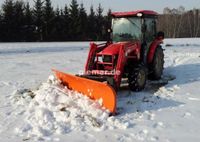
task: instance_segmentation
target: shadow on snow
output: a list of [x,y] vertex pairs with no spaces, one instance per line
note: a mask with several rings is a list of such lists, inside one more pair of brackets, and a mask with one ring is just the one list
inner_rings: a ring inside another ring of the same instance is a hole
[[118,106],[118,112],[123,114],[126,113],[142,112],[146,111],[157,110],[166,108],[170,108],[177,107],[185,103],[181,102],[180,102],[173,100],[173,97],[166,97],[161,94],[159,95],[160,94],[155,95],[155,94],[160,88],[164,86],[167,88],[173,87],[175,85],[179,86],[198,81],[200,81],[200,64],[181,64],[183,65],[173,66],[167,67],[164,71],[164,73],[163,78],[159,81],[148,81],[145,89],[141,92],[132,92],[127,88],[129,87],[122,88],[118,93],[118,102],[117,108]]

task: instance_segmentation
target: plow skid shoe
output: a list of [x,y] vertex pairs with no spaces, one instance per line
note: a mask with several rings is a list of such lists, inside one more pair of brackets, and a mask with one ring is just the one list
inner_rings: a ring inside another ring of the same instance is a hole
[[62,83],[64,85],[68,87],[68,89],[76,91],[82,93],[82,94],[87,96],[93,100],[97,100],[102,99],[103,106],[107,109],[114,115],[116,110],[116,93],[114,89],[109,85],[108,84],[92,80],[76,76],[65,73],[55,70],[53,70],[56,76]]

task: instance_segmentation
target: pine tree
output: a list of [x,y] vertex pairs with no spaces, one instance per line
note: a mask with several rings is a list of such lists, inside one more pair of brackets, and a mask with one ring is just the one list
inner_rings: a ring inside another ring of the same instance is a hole
[[52,32],[53,30],[53,36],[52,36],[54,41],[63,41],[64,39],[65,33],[63,29],[64,27],[64,16],[63,11],[58,8],[57,8],[55,12],[55,17],[53,22],[54,24],[54,26]]
[[5,30],[1,31],[3,35],[2,40],[5,41],[12,41],[14,40],[13,33],[14,28],[13,26],[15,22],[14,19],[15,18],[14,15],[14,5],[13,0],[6,0],[2,6],[3,14],[3,18],[2,16],[3,20],[2,29],[3,29]]
[[87,29],[87,14],[85,9],[83,5],[83,2],[80,6],[79,12],[80,26],[80,30],[81,28],[80,33],[80,37],[78,37],[82,40],[86,40],[87,39],[86,35]]
[[6,0],[2,6],[4,17],[4,21],[5,19],[8,23],[10,21],[11,23],[13,16],[14,18],[14,5],[13,0]]
[[65,5],[64,10],[64,18],[63,16],[64,20],[64,28],[63,26],[65,37],[64,35],[65,39],[65,40],[69,40],[69,33],[70,19],[69,10],[67,5]]
[[64,30],[66,25],[65,24],[65,16],[66,16],[64,11],[63,10],[62,8],[60,11],[60,37],[59,41],[64,41],[62,40],[66,41],[67,40],[67,36],[66,35],[65,30]]
[[88,26],[89,24],[88,29],[89,40],[96,40],[96,21],[95,23],[96,19],[95,13],[92,5],[90,8],[90,13],[88,17]]
[[69,10],[67,5],[65,5],[64,10],[64,17],[65,15],[68,20],[69,17]]
[[29,2],[27,2],[25,6],[25,13],[24,11],[25,19],[25,25],[32,25],[33,24],[33,20],[32,13]]
[[25,41],[34,41],[35,39],[34,35],[35,27],[33,24],[33,17],[32,10],[31,10],[29,2],[27,2],[24,9],[25,9],[24,16],[25,16],[24,19],[24,33],[25,31],[24,37]]
[[107,23],[108,23],[109,27],[107,28],[111,28],[111,26],[112,14],[111,16],[112,12],[111,9],[109,9],[105,18]]
[[2,34],[3,28],[2,30],[3,26],[3,23],[2,25],[3,21],[2,14],[0,11],[0,32],[1,30],[0,35],[0,41],[1,43],[3,36],[3,32]]
[[17,23],[23,23],[24,21],[24,2],[22,1],[16,1],[14,4],[14,16]]
[[105,21],[104,19],[105,23],[104,22],[105,28],[104,26],[105,29],[103,35],[103,40],[110,40],[110,36],[111,36],[109,32],[108,34],[108,29],[111,29],[111,23],[112,17],[111,13],[112,13],[111,9],[109,9],[106,16],[104,17]]
[[58,8],[56,8],[55,14],[54,27],[53,34],[54,32],[54,40],[56,40],[56,41],[60,39],[60,29],[61,31],[60,26],[60,9]]
[[78,36],[80,32],[80,25],[79,12],[79,8],[78,8],[79,6],[77,2],[77,0],[72,0],[70,6],[69,13],[70,11],[70,33],[69,33],[71,37],[71,40],[78,40]]
[[14,26],[14,34],[13,32],[14,40],[17,41],[24,41],[24,35],[23,31],[24,33],[23,29],[25,17],[24,14],[24,2],[22,1],[16,1],[14,4],[14,19],[13,19],[15,22],[13,26]]
[[98,28],[96,29],[97,33],[97,40],[102,40],[103,36],[103,29],[104,19],[102,13],[103,13],[103,9],[100,3],[97,9],[97,11],[96,24]]
[[52,23],[53,25],[52,21],[53,21],[55,17],[52,5],[50,0],[45,0],[44,13],[44,22],[45,34],[45,38],[44,36],[45,40],[49,40],[48,39],[50,36],[52,28]]
[[44,19],[46,22],[50,22],[54,16],[54,13],[53,8],[51,2],[51,0],[45,0],[44,13]]
[[35,3],[33,13],[34,18],[34,22],[36,26],[36,30],[39,37],[38,39],[41,41],[43,40],[43,26],[42,28],[43,22],[43,1],[39,0],[34,1]]

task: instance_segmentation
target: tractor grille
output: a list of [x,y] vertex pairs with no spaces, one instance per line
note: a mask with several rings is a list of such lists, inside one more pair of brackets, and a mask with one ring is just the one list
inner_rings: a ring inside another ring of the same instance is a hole
[[103,55],[102,58],[103,62],[112,63],[112,56],[108,55]]

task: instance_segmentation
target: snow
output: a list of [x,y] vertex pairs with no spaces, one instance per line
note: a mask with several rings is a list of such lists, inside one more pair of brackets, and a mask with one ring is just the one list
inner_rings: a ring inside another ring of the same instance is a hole
[[24,109],[22,108],[26,107],[25,112],[23,112],[26,117],[25,122],[20,128],[16,128],[16,133],[22,136],[27,135],[25,136],[32,137],[42,137],[51,135],[55,133],[58,134],[65,134],[71,131],[77,130],[82,131],[88,129],[92,126],[92,128],[98,129],[100,127],[102,128],[109,116],[109,111],[101,109],[101,104],[97,101],[95,102],[91,100],[83,95],[73,91],[69,90],[63,86],[52,76],[50,76],[48,81],[42,84],[39,89],[35,91],[25,90],[15,92],[12,97],[12,101],[14,105],[18,104],[17,108]]
[[117,109],[120,115],[115,116],[109,116],[109,112],[101,107],[101,100],[95,102],[76,92],[69,90],[60,84],[52,75],[51,69],[54,68],[66,72],[74,74],[83,71],[85,62],[87,57],[89,42],[58,43],[1,43],[0,46],[0,110],[0,141],[6,142],[17,141],[15,142],[28,141],[86,141],[90,142],[113,141],[125,142],[139,141],[177,142],[200,141],[200,123],[200,94],[200,39],[196,38],[192,39],[166,39],[163,46],[165,50],[165,68],[163,77],[161,81],[148,81],[147,85],[144,91],[136,93],[125,89],[120,90],[117,97],[118,103]]

